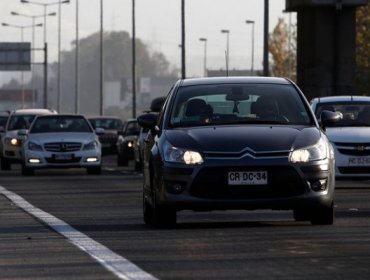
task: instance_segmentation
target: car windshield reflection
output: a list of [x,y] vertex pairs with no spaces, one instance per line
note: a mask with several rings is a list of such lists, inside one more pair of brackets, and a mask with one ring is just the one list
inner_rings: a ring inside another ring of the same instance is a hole
[[53,117],[37,118],[30,132],[31,133],[48,133],[69,132],[88,133],[92,132],[92,131],[86,120],[82,118],[74,116],[68,117],[60,117],[57,116]]
[[366,126],[370,126],[370,102],[355,102],[351,101],[349,102],[336,102],[324,103],[318,104],[315,113],[319,119],[322,111],[326,111],[339,112],[342,114],[342,119],[331,126],[340,127],[351,127]]
[[295,92],[295,89],[289,85],[256,84],[248,85],[228,84],[215,86],[205,85],[201,85],[185,87],[180,89],[175,100],[172,112],[169,126],[174,128],[178,127],[220,125],[245,124],[270,124],[293,125],[308,125],[312,123],[306,108]]

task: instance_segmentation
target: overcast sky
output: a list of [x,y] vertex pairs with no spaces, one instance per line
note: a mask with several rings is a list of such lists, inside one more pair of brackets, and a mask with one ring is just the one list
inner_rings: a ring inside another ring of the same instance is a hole
[[[230,29],[230,69],[250,69],[251,63],[251,38],[252,26],[246,24],[245,20],[255,20],[255,69],[262,69],[263,33],[263,8],[264,0],[186,0],[186,18],[187,76],[201,76],[203,72],[203,62],[204,44],[198,39],[205,36],[208,40],[208,68],[215,69],[225,68],[224,60],[226,45],[226,34],[221,34],[220,29]],[[180,67],[181,20],[181,0],[136,0],[136,36],[144,41],[152,51],[161,51],[173,65]],[[104,29],[108,31],[115,30],[124,30],[131,33],[131,0],[104,0]],[[11,16],[11,11],[31,15],[43,15],[43,8],[39,5],[21,4],[20,0],[0,0],[0,13],[1,21],[11,24],[24,25],[30,25],[32,21],[29,17]],[[100,0],[79,0],[80,39],[100,30]],[[75,39],[76,5],[76,0],[71,0],[71,4],[62,4],[62,49],[67,50],[71,49],[71,41]],[[47,39],[49,47],[49,61],[55,61],[57,57],[58,17],[47,18]],[[285,17],[288,23],[288,14],[284,14],[285,0],[270,0],[270,33],[276,24],[279,17]],[[21,29],[0,26],[1,42],[13,42],[20,41]],[[35,47],[41,47],[43,43],[43,28],[36,28]],[[31,29],[24,29],[24,41],[30,41],[32,37]],[[58,12],[58,5],[48,6],[47,12]],[[41,3],[54,3],[58,0],[29,0]],[[36,23],[43,23],[43,17],[36,19]],[[3,81],[5,76],[2,71]],[[295,21],[295,13],[292,20]]]

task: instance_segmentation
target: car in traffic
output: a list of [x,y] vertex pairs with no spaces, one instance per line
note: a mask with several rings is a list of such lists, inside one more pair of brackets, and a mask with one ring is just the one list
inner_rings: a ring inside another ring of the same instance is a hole
[[119,134],[122,134],[123,130],[123,121],[119,117],[111,116],[97,116],[95,117],[89,117],[88,119],[94,129],[99,128],[104,129],[104,133],[99,135],[99,140],[102,146],[102,151],[103,155],[108,154],[115,154],[117,150],[117,146],[116,146]]
[[370,96],[329,96],[325,97],[316,98],[311,101],[311,107],[319,120],[321,114],[324,110],[328,111],[339,112],[342,116],[341,120],[326,127],[326,133],[334,148],[336,161],[336,178],[357,177],[370,177]]
[[28,129],[35,117],[39,115],[48,115],[58,113],[54,110],[48,109],[17,109],[19,110],[12,111],[9,116],[6,124],[4,128],[0,128],[0,132],[3,134],[0,145],[0,166],[1,170],[11,170],[11,163],[21,163],[22,156],[21,151],[22,144],[25,137],[18,134],[18,131],[22,129]]
[[[140,131],[138,136],[135,142],[134,143],[134,153],[135,167],[135,171],[142,171],[143,167],[143,156],[144,152],[143,148],[144,146],[144,142],[148,132],[148,128],[140,127]],[[149,111],[144,111],[144,113],[159,113],[163,105],[166,98],[167,97],[157,97],[152,100]]]
[[101,174],[101,145],[96,133],[104,133],[103,129],[98,128],[95,132],[88,120],[84,116],[80,115],[58,114],[60,115],[52,115],[38,116],[34,121],[28,130],[20,130],[19,134],[27,137],[22,146],[22,175],[33,175],[35,170],[47,168],[86,168],[88,174]]
[[129,162],[129,161],[134,159],[134,144],[137,139],[140,129],[140,128],[136,119],[128,119],[124,124],[122,134],[118,135],[117,144],[116,143],[117,149],[117,165],[120,166],[127,166]]
[[[237,209],[253,210],[257,209],[292,210],[296,221],[309,221],[313,224],[332,224],[334,220],[334,191],[335,187],[334,156],[333,148],[320,126],[303,94],[297,86],[289,80],[281,78],[255,77],[223,77],[179,80],[172,88],[159,115],[150,113],[141,115],[137,118],[140,125],[149,129],[144,148],[143,218],[146,224],[158,226],[175,226],[177,219],[177,212],[184,210],[203,211]],[[323,126],[340,118],[337,113],[325,111],[322,116]]]

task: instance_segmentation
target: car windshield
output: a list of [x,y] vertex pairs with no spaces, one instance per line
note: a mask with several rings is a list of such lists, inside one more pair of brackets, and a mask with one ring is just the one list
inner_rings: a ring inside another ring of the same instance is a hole
[[370,102],[357,102],[349,101],[347,102],[340,102],[320,103],[317,105],[315,113],[318,119],[320,118],[321,112],[325,110],[327,111],[340,112],[342,115],[342,119],[331,126],[339,127],[348,126],[370,126]]
[[223,84],[219,85],[202,85],[182,87],[178,90],[172,109],[170,120],[170,127],[180,127],[210,125],[245,124],[271,124],[294,125],[311,125],[313,121],[302,99],[294,87],[290,85],[268,84]]
[[24,129],[28,129],[30,125],[35,117],[35,115],[12,115],[10,118],[8,128],[9,131]]
[[66,132],[91,133],[92,131],[88,123],[84,118],[77,116],[54,116],[52,117],[44,117],[36,119],[34,123],[31,128],[30,133],[47,133]]
[[122,123],[117,119],[89,119],[90,122],[94,129],[98,128],[102,128],[108,130],[118,130],[122,129]]

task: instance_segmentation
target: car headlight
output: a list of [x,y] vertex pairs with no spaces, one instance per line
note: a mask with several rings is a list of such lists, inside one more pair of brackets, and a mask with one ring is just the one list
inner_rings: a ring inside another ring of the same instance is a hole
[[34,151],[41,151],[43,150],[41,145],[34,142],[29,142],[28,145],[28,149]]
[[165,161],[169,162],[180,163],[184,163],[190,165],[201,164],[204,162],[202,157],[200,153],[199,152],[183,149],[176,147],[172,146],[170,143],[166,142],[164,145],[164,157]]
[[97,148],[98,144],[96,141],[91,141],[93,142],[90,142],[84,145],[83,151],[84,150],[93,150]]
[[315,145],[295,150],[293,150],[290,154],[289,158],[290,162],[295,163],[303,163],[320,160],[324,159],[328,157],[329,149],[327,142],[322,138],[315,144]]
[[20,146],[21,145],[21,141],[20,139],[7,137],[7,138],[4,139],[4,143],[8,145],[16,146]]

